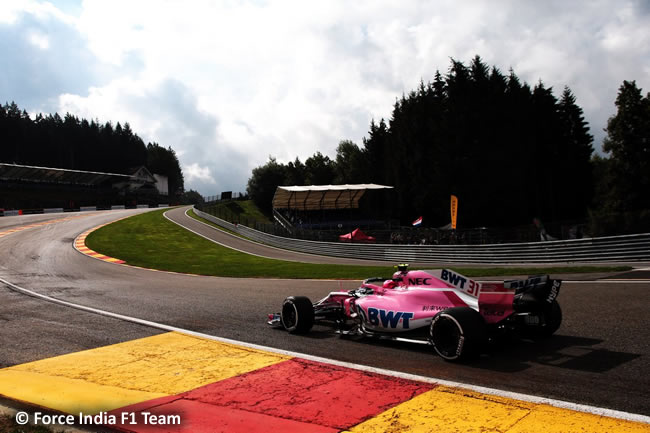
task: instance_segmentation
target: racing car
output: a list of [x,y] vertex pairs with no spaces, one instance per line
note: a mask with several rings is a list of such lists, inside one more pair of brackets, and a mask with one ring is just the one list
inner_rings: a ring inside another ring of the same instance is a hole
[[391,278],[370,278],[363,281],[358,289],[347,291],[334,291],[314,304],[306,296],[290,296],[285,299],[280,313],[269,314],[267,324],[296,334],[305,333],[311,330],[314,324],[331,326],[340,335],[356,335],[430,344],[438,355],[448,361],[460,361],[474,358],[480,354],[488,341],[506,333],[528,338],[548,337],[557,331],[562,321],[562,312],[557,300],[562,280],[552,279],[547,275],[531,276],[525,279],[499,282],[479,282],[448,269],[432,271],[410,271],[408,264],[400,264]]

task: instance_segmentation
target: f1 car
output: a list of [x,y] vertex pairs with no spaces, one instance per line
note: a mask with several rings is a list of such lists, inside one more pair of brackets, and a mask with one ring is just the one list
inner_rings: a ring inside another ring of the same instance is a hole
[[347,291],[334,291],[314,304],[306,296],[290,296],[285,299],[280,313],[269,314],[268,324],[297,334],[308,332],[315,324],[332,326],[338,334],[386,338],[430,344],[438,355],[448,361],[462,361],[479,355],[488,341],[505,333],[531,338],[548,337],[559,328],[562,320],[562,312],[557,301],[562,280],[552,279],[547,275],[532,276],[522,280],[509,280],[501,282],[478,282],[447,269],[435,271],[409,271],[407,264],[401,264],[391,278],[372,278],[364,280],[358,289]]

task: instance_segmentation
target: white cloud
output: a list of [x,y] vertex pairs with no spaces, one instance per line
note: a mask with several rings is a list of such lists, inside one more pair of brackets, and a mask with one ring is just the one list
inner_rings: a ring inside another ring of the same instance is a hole
[[[8,88],[17,94],[5,97],[20,102],[21,93],[30,94],[28,111],[49,106],[43,102],[35,105],[36,95],[56,96],[56,110],[107,120],[128,122],[143,139],[174,147],[186,171],[186,186],[207,195],[226,190],[243,191],[252,168],[265,162],[270,154],[285,162],[298,156],[303,160],[317,151],[332,156],[340,139],[350,139],[360,144],[372,118],[389,118],[395,99],[417,87],[420,80],[430,81],[437,69],[446,74],[450,57],[468,63],[477,53],[487,63],[507,71],[511,66],[522,80],[534,84],[540,79],[558,95],[566,84],[573,90],[589,121],[598,149],[608,117],[613,114],[617,89],[624,79],[634,79],[646,91],[650,90],[650,12],[643,2],[602,0],[568,2],[553,0],[542,4],[503,0],[498,2],[468,1],[345,1],[309,2],[296,0],[220,2],[201,0],[189,2],[142,0],[84,1],[76,14],[62,12],[64,5],[31,0],[0,3],[0,32],[18,28],[34,49],[28,55],[38,60],[45,47],[53,59],[74,50],[63,62],[48,61],[40,70],[68,71],[71,76],[44,87],[25,81],[31,74],[27,65],[8,80]],[[15,51],[8,57],[21,59],[28,54]]]
[[76,20],[61,11],[51,3],[34,0],[22,0],[18,2],[9,0],[4,0],[0,2],[0,23],[11,24],[15,24],[19,18],[23,13],[27,13],[41,20],[46,20],[55,19],[70,24]]
[[35,32],[30,34],[29,39],[30,42],[42,50],[47,50],[49,47],[49,38],[45,35]]
[[194,163],[189,165],[184,165],[182,168],[187,182],[201,181],[206,183],[213,184],[217,184],[212,176],[209,167],[201,167],[198,163]]

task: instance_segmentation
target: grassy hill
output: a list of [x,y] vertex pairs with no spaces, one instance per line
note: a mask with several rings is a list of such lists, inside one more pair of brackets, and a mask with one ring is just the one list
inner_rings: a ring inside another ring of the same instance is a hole
[[224,201],[210,206],[206,206],[204,211],[230,222],[242,224],[251,226],[255,223],[261,223],[268,224],[272,223],[271,219],[267,216],[254,204],[252,200],[232,200],[228,201]]

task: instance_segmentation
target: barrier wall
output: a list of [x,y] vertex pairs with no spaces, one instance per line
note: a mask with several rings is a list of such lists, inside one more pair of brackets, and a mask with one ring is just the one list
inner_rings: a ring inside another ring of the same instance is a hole
[[230,223],[194,208],[196,214],[220,226],[240,234],[252,240],[285,249],[314,254],[395,262],[431,263],[442,262],[503,264],[508,263],[607,262],[650,261],[650,233],[620,236],[526,243],[478,245],[409,245],[387,244],[354,244],[310,241],[276,236],[258,231],[248,227]]
[[[123,210],[127,208],[123,205],[117,205],[115,206],[107,207],[87,206],[83,206],[77,209],[52,208],[17,210],[8,210],[0,209],[0,217],[5,216],[14,216],[30,214],[46,214],[51,213],[74,212],[81,212],[103,210]],[[145,205],[137,205],[138,210],[139,209],[149,208],[153,206]],[[169,204],[161,204],[156,207],[163,208],[169,207]]]

